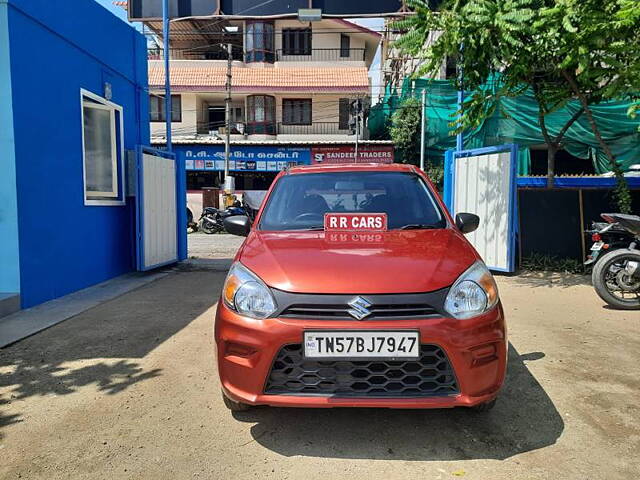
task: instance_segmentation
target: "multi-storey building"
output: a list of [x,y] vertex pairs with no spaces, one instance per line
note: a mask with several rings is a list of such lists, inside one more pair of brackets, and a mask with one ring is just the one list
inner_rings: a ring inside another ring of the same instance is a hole
[[[368,74],[382,38],[379,33],[343,19],[325,19],[311,23],[303,23],[296,19],[229,19],[212,18],[172,21],[170,42],[173,136],[174,150],[185,159],[188,172],[188,189],[219,186],[224,165],[224,139],[226,132],[225,106],[227,74],[228,44],[232,44],[231,89],[231,169],[239,189],[266,189],[278,172],[290,164],[347,161],[393,161],[393,148],[390,141],[369,141],[366,124],[371,88]],[[160,146],[166,143],[164,100],[164,58],[161,21],[148,21],[144,24],[155,44],[149,48],[149,88],[151,99],[152,143]],[[359,128],[355,129],[355,114],[360,104],[362,113]]]

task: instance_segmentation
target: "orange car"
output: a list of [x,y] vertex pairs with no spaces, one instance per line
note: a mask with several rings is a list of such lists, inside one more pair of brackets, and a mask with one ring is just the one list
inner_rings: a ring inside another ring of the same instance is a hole
[[229,271],[216,312],[215,335],[219,371],[226,407],[238,411],[257,405],[288,407],[350,407],[443,408],[460,406],[486,410],[492,407],[505,378],[507,347],[504,316],[494,279],[463,234],[477,229],[480,218],[471,214],[458,214],[453,221],[424,172],[409,165],[367,165],[295,167],[279,174],[253,223],[245,216],[228,217],[224,225],[230,233],[247,237]]

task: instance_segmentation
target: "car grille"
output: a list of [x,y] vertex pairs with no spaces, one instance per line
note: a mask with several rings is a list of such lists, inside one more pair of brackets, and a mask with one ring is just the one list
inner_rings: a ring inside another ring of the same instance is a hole
[[[435,292],[412,294],[395,294],[361,295],[371,306],[367,309],[371,312],[362,319],[364,320],[395,320],[418,319],[447,315],[444,309],[444,302],[449,289],[444,289]],[[287,292],[272,289],[279,311],[274,313],[274,317],[298,319],[325,320],[357,320],[349,312],[353,307],[348,304],[360,295],[351,294],[347,295],[315,294],[304,294]]]
[[[281,316],[291,318],[320,319],[353,319],[348,312],[350,307],[343,305],[291,305],[282,312]],[[434,315],[438,313],[433,307],[423,304],[416,304],[412,305],[376,305],[371,309],[371,314],[366,317],[367,320],[384,319],[389,318],[402,319],[424,317]]]
[[419,360],[388,361],[384,360],[370,361],[317,361],[304,359],[301,343],[284,346],[279,352],[268,377],[265,390],[265,394],[308,395],[321,395],[341,397],[427,397],[453,395],[459,392],[453,369],[444,351],[436,345],[421,345]]

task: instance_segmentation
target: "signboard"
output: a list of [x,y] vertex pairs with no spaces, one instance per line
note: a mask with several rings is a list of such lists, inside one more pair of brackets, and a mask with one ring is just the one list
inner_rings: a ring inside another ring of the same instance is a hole
[[[170,18],[198,16],[253,17],[285,17],[297,16],[299,9],[321,9],[324,16],[349,17],[377,16],[395,14],[403,8],[403,0],[270,0],[266,1],[246,0],[169,0]],[[128,0],[129,10],[129,17],[130,21],[151,20],[158,20],[162,18],[162,0]]]
[[[277,172],[283,170],[289,166],[304,165],[310,164],[310,148],[259,146],[232,146],[230,158],[230,171]],[[176,153],[184,158],[186,171],[224,171],[224,163],[225,155],[223,146],[174,146]]]
[[387,213],[326,213],[324,217],[324,228],[325,232],[345,232],[349,231],[368,232],[381,232],[387,230]]
[[355,157],[355,145],[348,145],[346,146],[325,146],[313,147],[311,151],[312,164],[333,164],[356,163],[393,163],[394,159],[394,147],[389,145],[374,146],[376,145],[359,146],[358,151],[358,158]]

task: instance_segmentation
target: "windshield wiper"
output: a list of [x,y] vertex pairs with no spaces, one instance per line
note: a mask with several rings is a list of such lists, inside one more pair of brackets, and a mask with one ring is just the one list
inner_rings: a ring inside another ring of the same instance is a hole
[[439,227],[435,225],[423,224],[408,224],[401,227],[400,226],[400,230],[405,230],[424,229],[435,229],[439,228]]
[[310,226],[312,227],[302,229],[298,229],[298,231],[324,231],[324,226]]

